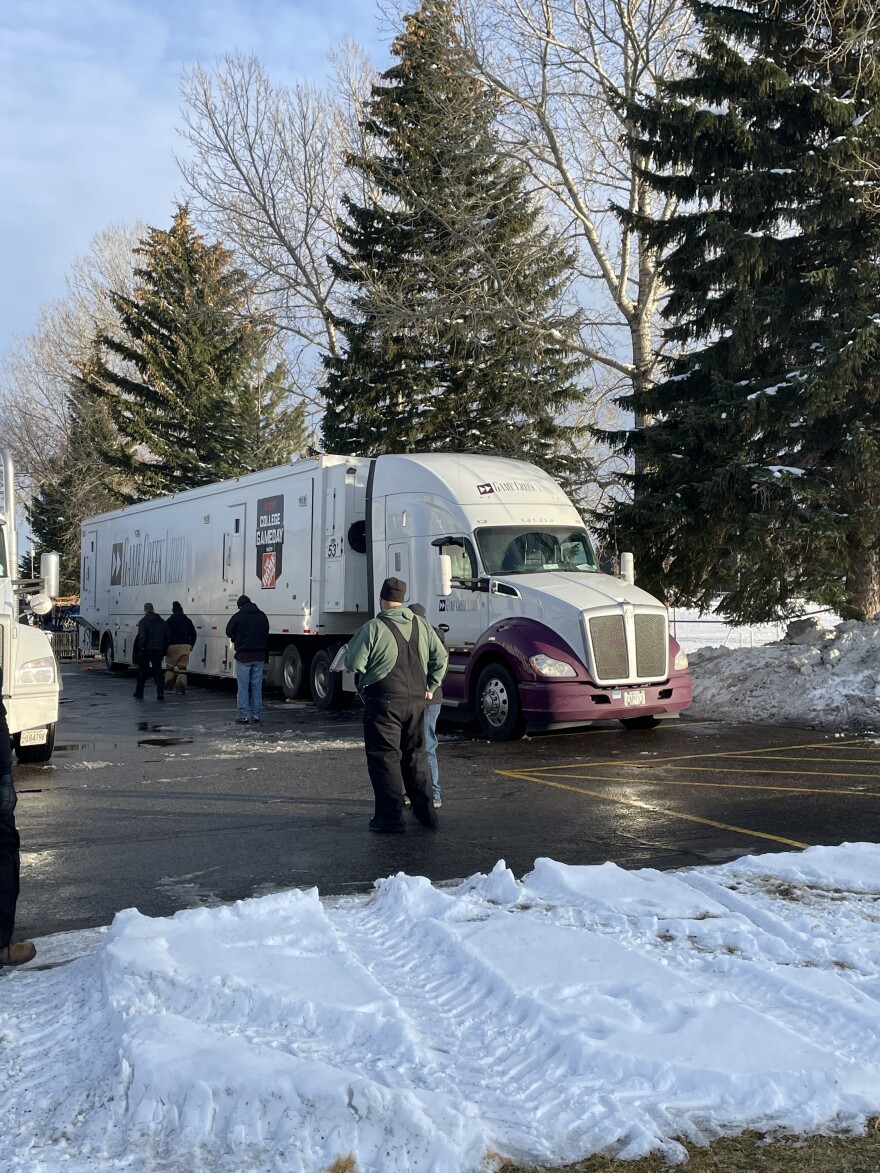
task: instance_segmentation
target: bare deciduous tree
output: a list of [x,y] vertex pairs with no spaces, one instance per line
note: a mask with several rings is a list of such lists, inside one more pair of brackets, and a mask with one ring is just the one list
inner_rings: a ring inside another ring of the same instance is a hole
[[335,288],[326,256],[336,245],[341,194],[346,175],[344,158],[358,134],[356,118],[351,117],[367,66],[354,47],[346,47],[337,58],[337,73],[345,101],[337,101],[314,85],[299,84],[291,88],[273,86],[257,59],[240,55],[222,57],[213,74],[198,66],[184,76],[183,93],[186,104],[181,132],[192,152],[178,161],[201,221],[233,248],[253,278],[257,294],[265,300],[287,338],[288,363],[301,392],[314,408],[319,406],[320,356],[339,353],[333,318]]
[[580,285],[584,309],[583,351],[593,361],[597,387],[593,413],[610,413],[609,397],[628,387],[650,389],[660,355],[654,321],[663,295],[656,260],[637,234],[621,224],[611,205],[656,218],[669,217],[674,206],[653,196],[639,174],[642,161],[627,143],[627,105],[674,73],[692,32],[692,17],[683,0],[461,0],[465,38],[481,73],[504,100],[503,120],[510,148],[525,160],[534,180],[578,247]]
[[35,486],[53,480],[60,456],[67,450],[71,425],[70,396],[71,381],[88,361],[97,332],[115,333],[118,320],[106,295],[108,290],[131,291],[133,275],[133,249],[144,230],[140,225],[131,228],[118,224],[95,236],[86,255],[74,262],[66,282],[66,295],[42,309],[39,324],[31,334],[15,339],[0,375],[0,428],[25,481]]

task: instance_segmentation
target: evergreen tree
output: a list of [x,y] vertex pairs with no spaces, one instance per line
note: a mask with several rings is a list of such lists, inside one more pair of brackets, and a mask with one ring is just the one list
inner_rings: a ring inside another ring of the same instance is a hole
[[249,312],[249,285],[245,272],[233,265],[231,253],[219,243],[207,244],[190,223],[187,207],[179,207],[169,231],[152,228],[135,252],[143,262],[136,270],[134,296],[113,293],[109,296],[121,322],[121,333],[98,335],[93,362],[84,370],[76,392],[105,402],[121,440],[103,455],[134,484],[134,496],[142,498],[198,486],[253,470],[268,454],[275,463],[291,458],[304,423],[301,409],[281,407],[286,395],[284,366],[277,366],[267,377],[262,365],[273,329],[269,318]]
[[720,591],[725,614],[745,622],[789,615],[803,598],[823,602],[854,616],[872,616],[880,607],[880,209],[867,194],[880,161],[880,77],[877,39],[867,44],[851,5],[841,0],[831,21],[814,18],[820,9],[804,0],[743,0],[722,4],[690,0],[704,33],[689,73],[635,111],[642,135],[632,146],[647,160],[651,185],[680,199],[679,212],[663,224],[632,220],[665,255],[662,270],[670,295],[666,306],[667,336],[679,349],[649,397],[630,395],[624,405],[656,416],[656,425],[611,436],[620,451],[641,457],[633,501],[616,509],[617,540],[635,550],[642,582],[673,601],[708,607]]
[[39,572],[39,555],[46,552],[60,553],[61,594],[77,594],[79,590],[80,568],[80,526],[85,517],[118,507],[127,499],[129,486],[118,472],[104,464],[96,453],[113,448],[117,436],[104,403],[72,396],[68,408],[67,439],[62,452],[48,465],[46,478],[34,490],[26,508],[29,526],[33,539],[35,572]]
[[543,220],[520,167],[504,157],[494,136],[497,108],[493,96],[473,76],[458,34],[452,0],[424,0],[418,11],[405,17],[405,29],[391,49],[397,60],[374,87],[362,128],[373,149],[348,160],[363,182],[363,203],[345,200],[347,219],[341,229],[341,255],[332,262],[336,278],[353,289],[350,315],[334,322],[345,340],[342,356],[325,358],[328,373],[323,438],[327,450],[360,454],[420,450],[485,452],[524,458],[563,475],[574,472],[573,429],[564,422],[565,412],[581,398],[578,381],[585,365],[574,353],[578,319],[563,309],[572,256]]

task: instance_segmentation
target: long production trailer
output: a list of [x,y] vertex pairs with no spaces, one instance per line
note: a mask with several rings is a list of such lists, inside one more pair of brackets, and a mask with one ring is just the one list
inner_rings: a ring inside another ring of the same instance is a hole
[[105,513],[82,523],[81,616],[91,628],[84,636],[112,669],[131,664],[138,621],[148,600],[165,617],[178,599],[199,633],[189,668],[213,676],[234,676],[233,650],[224,630],[241,594],[247,594],[269,616],[270,628],[268,683],[280,685],[290,699],[308,693],[323,708],[350,700],[353,682],[330,668],[336,652],[377,609],[380,583],[391,574],[409,583],[408,602],[423,602],[431,622],[444,629],[451,656],[443,703],[475,714],[487,736],[499,741],[520,735],[528,722],[544,725],[618,719],[635,728],[681,712],[692,700],[686,659],[670,633],[665,605],[627,581],[600,572],[594,548],[578,513],[556,481],[532,465],[494,456],[431,454],[356,458],[330,454]]

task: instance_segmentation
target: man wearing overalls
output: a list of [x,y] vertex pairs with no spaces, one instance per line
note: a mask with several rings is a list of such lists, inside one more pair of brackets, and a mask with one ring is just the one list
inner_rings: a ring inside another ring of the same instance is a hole
[[364,739],[369,773],[375,796],[375,813],[368,827],[376,833],[399,833],[407,830],[403,812],[405,791],[416,819],[425,827],[435,829],[438,821],[433,802],[427,761],[424,722],[425,707],[446,672],[448,654],[431,626],[404,605],[407,583],[392,577],[384,581],[380,595],[380,616],[366,623],[349,642],[345,666],[360,677],[359,687],[364,700]]

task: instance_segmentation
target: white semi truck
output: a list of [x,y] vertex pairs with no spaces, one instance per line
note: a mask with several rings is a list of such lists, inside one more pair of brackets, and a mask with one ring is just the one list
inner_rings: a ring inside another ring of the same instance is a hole
[[628,581],[601,573],[591,540],[574,506],[551,476],[524,462],[476,455],[427,454],[356,458],[328,454],[89,518],[82,525],[81,616],[91,626],[91,650],[100,651],[111,669],[131,664],[137,622],[147,600],[165,617],[178,599],[195,623],[199,637],[190,664],[192,672],[234,677],[233,649],[224,632],[239,595],[246,594],[267,614],[271,626],[268,682],[280,685],[289,699],[308,693],[324,709],[351,699],[351,677],[330,669],[337,651],[378,608],[379,587],[388,574],[408,582],[408,602],[423,602],[431,622],[444,628],[451,659],[443,691],[445,705],[475,716],[489,739],[504,740],[520,736],[528,723],[550,726],[615,719],[637,729],[678,714],[692,702],[686,658],[669,632],[666,606]]
[[41,629],[19,622],[22,598],[37,615],[51,611],[51,598],[43,592],[45,584],[42,579],[19,579],[15,508],[16,500],[13,464],[10,454],[5,451],[0,453],[3,475],[3,494],[0,500],[0,664],[3,682],[3,699],[16,756],[20,762],[47,762],[52,756],[59,705],[60,675],[50,640]]

